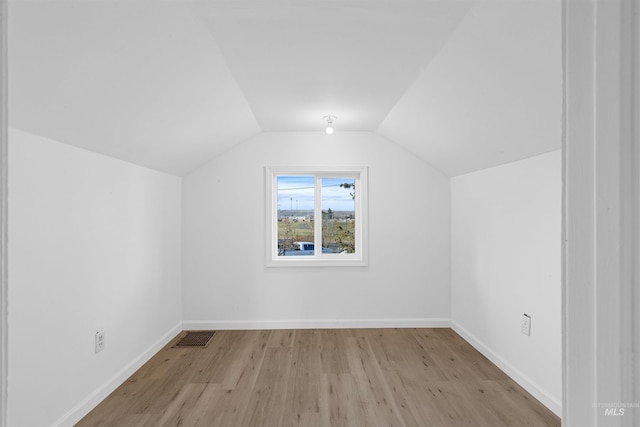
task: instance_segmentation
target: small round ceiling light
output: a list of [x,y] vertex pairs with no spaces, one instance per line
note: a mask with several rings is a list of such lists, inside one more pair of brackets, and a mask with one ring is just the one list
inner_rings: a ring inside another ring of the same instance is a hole
[[330,115],[326,115],[328,116],[323,116],[323,119],[325,119],[327,123],[327,128],[326,126],[325,132],[330,135],[334,133],[333,123],[337,118],[336,116]]

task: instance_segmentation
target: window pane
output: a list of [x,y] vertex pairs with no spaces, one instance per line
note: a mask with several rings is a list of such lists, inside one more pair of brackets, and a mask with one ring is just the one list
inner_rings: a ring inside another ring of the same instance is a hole
[[355,227],[356,223],[355,212],[355,197],[356,191],[354,178],[322,178],[322,214],[323,218],[322,237],[322,249],[323,253],[355,253]]
[[305,256],[314,255],[314,176],[277,176],[277,210],[278,232],[278,256]]

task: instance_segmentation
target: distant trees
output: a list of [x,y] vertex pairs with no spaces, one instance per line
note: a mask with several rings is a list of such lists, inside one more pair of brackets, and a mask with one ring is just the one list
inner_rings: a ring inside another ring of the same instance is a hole
[[350,192],[351,197],[355,200],[355,183],[343,183],[339,185],[342,188],[349,189],[353,189],[353,192]]
[[[352,216],[350,220],[343,217],[336,218],[331,208],[323,212],[323,229],[322,243],[323,247],[328,247],[334,250],[338,250],[349,253],[355,253],[355,227]],[[341,183],[340,187],[350,191],[349,193],[352,199],[355,200],[355,183]]]
[[[355,229],[353,221],[348,221],[337,225],[337,237],[338,243],[346,253],[355,253]],[[355,182],[353,183],[344,183],[340,184],[340,187],[349,190],[353,190],[349,193],[353,200],[355,200]]]
[[279,223],[283,225],[281,227],[279,224],[279,254],[284,256],[285,250],[290,248],[295,238],[295,234],[297,226],[291,218],[285,218]]

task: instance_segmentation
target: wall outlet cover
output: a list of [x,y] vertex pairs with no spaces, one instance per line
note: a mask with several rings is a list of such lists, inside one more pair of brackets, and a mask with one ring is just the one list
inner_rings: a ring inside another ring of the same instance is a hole
[[522,317],[521,322],[521,332],[525,335],[530,336],[531,330],[531,317],[525,313]]
[[95,333],[95,352],[96,354],[100,352],[105,349],[105,343],[104,332],[105,331],[101,330]]

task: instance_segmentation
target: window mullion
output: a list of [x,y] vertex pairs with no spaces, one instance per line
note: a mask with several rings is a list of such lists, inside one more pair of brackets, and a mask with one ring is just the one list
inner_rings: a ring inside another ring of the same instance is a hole
[[272,173],[271,180],[271,212],[273,217],[271,222],[272,232],[271,245],[272,255],[272,259],[277,257],[278,251],[278,206],[277,199],[278,195],[277,184],[277,175]]
[[361,233],[363,221],[362,213],[361,198],[360,196],[364,189],[362,188],[360,179],[357,176],[354,182],[356,190],[357,188],[360,191],[354,191],[354,208],[355,222],[354,233],[355,253],[361,256],[362,248],[362,235]]
[[315,174],[314,202],[314,256],[317,257],[321,256],[322,252],[322,205],[322,178]]

